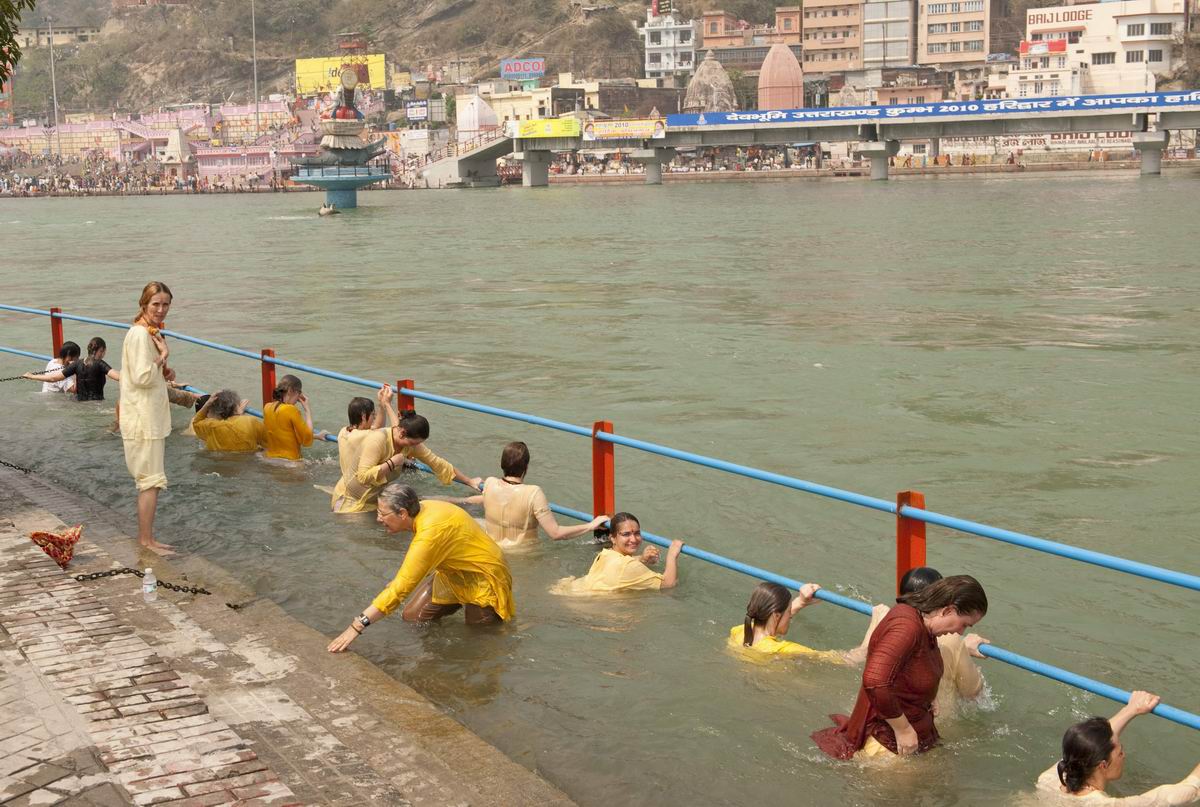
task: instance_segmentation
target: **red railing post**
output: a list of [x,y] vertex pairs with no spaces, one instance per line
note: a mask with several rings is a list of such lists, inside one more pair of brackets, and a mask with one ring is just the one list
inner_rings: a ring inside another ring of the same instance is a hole
[[600,439],[596,437],[597,432],[613,433],[613,423],[606,421],[597,421],[593,423],[592,450],[593,508],[593,515],[613,515],[615,511],[615,481],[614,444]]
[[916,491],[901,491],[897,496],[896,537],[897,546],[896,561],[896,588],[899,595],[901,578],[911,569],[926,565],[926,522],[902,516],[901,508],[907,506],[919,509],[925,509],[925,499],[923,493]]
[[403,391],[414,389],[414,381],[411,379],[401,379],[397,381],[397,407],[398,411],[402,412],[406,410],[411,410],[415,411],[415,402],[412,396]]
[[60,307],[50,307],[51,314],[50,319],[52,346],[52,354],[56,359],[59,355],[64,341],[62,320],[54,315],[61,314],[62,310]]
[[274,392],[276,385],[276,365],[272,362],[265,360],[268,358],[274,358],[275,354],[274,350],[270,348],[261,349],[261,358],[262,400],[264,406],[274,399]]

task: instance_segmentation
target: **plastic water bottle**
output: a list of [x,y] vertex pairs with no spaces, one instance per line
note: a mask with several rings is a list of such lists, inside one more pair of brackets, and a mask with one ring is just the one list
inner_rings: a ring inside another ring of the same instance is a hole
[[157,580],[152,568],[146,568],[142,582],[142,590],[143,600],[148,603],[156,601],[157,597]]

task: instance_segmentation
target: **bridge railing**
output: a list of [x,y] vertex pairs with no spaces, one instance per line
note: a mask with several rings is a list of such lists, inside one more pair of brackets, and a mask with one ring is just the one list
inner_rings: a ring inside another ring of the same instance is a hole
[[[552,503],[552,512],[582,521],[590,521],[594,514],[615,512],[615,470],[613,446],[621,446],[841,501],[892,515],[896,520],[897,549],[896,562],[897,583],[906,570],[926,564],[926,523],[1193,590],[1200,591],[1200,577],[943,514],[924,508],[924,495],[917,491],[901,491],[895,502],[616,434],[610,421],[598,421],[588,427],[419,390],[411,379],[399,379],[393,386],[400,408],[413,408],[416,399],[522,422],[590,439],[592,446],[593,509],[592,514]],[[379,389],[385,382],[351,375],[277,357],[271,347],[256,352],[165,329],[163,333],[176,339],[259,362],[264,404],[270,401],[275,384],[275,367],[283,367],[371,389]],[[1121,703],[1127,703],[1131,692],[1016,653],[991,643],[980,646],[982,655]],[[57,307],[46,310],[0,303],[0,310],[49,317],[53,352],[56,356],[63,341],[62,323],[65,319],[127,330],[128,323],[64,313]],[[686,544],[682,553],[731,570],[798,590],[804,583]],[[1161,702],[1152,713],[1200,731],[1200,716]],[[821,588],[816,598],[868,615],[872,612],[869,604]],[[0,352],[47,360],[49,356],[10,347],[0,347]],[[643,530],[644,540],[667,548],[671,539]],[[336,443],[336,437],[328,436],[324,439]]]

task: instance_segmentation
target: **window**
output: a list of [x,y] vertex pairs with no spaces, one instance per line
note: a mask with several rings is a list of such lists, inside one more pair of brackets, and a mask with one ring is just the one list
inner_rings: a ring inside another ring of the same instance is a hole
[[948,3],[933,3],[928,6],[929,14],[943,14],[948,13]]
[[1033,91],[1035,95],[1041,95],[1043,92],[1043,81],[1033,81]]
[[1172,35],[1173,24],[1168,22],[1169,23],[1150,23],[1150,33],[1154,36],[1168,36]]
[[680,34],[680,43],[687,43],[691,41],[692,35],[692,31],[681,31]]
[[709,31],[710,34],[716,34],[718,31],[718,23],[715,21],[710,22]]
[[966,31],[973,32],[983,31],[983,20],[973,20],[966,23]]
[[1091,63],[1093,65],[1104,65],[1115,64],[1115,52],[1098,52],[1092,54]]
[[1139,23],[1137,24],[1128,24],[1126,27],[1126,36],[1132,37],[1135,36],[1143,36],[1145,33],[1145,23]]
[[1067,41],[1071,44],[1075,44],[1079,43],[1081,35],[1081,31],[1070,31],[1067,35]]
[[648,62],[651,65],[660,65],[662,62],[662,54],[656,52],[647,54]]
[[1033,33],[1030,38],[1030,41],[1042,41],[1043,37],[1043,34],[1039,32],[1040,33]]
[[1148,56],[1147,61],[1152,62],[1163,62],[1163,50],[1159,49],[1152,49],[1148,51]]
[[1066,65],[1066,56],[1059,56],[1056,60],[1056,68],[1061,69],[1065,69]]
[[961,22],[953,22],[949,24],[949,31],[952,33],[957,33],[961,32]]
[[657,45],[661,44],[661,32],[651,32],[649,40],[651,45]]
[[1144,61],[1144,51],[1140,50],[1132,50],[1126,52],[1126,63],[1138,63]]
[[950,52],[960,52],[962,49],[962,43],[959,41],[953,41],[949,43],[950,47]]
[[984,48],[984,44],[983,40],[970,40],[965,43],[964,51],[973,52],[982,52]]
[[962,4],[964,12],[979,12],[984,10],[984,5],[983,0],[968,0]]
[[943,22],[938,24],[929,24],[927,29],[929,34],[943,34],[947,32],[947,25]]
[[927,44],[927,51],[931,54],[938,54],[947,52],[947,43],[943,42],[931,43],[933,42]]
[[925,103],[925,96],[917,96],[911,99],[910,98],[910,103],[921,104]]

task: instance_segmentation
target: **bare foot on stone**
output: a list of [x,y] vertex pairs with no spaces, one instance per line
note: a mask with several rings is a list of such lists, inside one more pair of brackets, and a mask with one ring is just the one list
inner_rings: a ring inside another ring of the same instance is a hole
[[139,545],[145,549],[161,556],[173,555],[176,554],[173,546],[156,541],[149,544],[143,543]]

